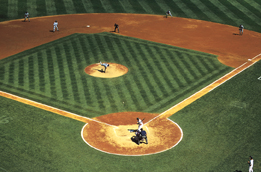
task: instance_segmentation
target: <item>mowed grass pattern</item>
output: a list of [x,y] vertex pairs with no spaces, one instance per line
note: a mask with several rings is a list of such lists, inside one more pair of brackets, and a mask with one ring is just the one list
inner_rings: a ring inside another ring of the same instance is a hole
[[260,13],[261,5],[261,1],[257,0],[239,0],[235,1],[231,0],[195,0],[191,1],[173,0],[96,0],[78,0],[76,1],[70,0],[0,0],[0,21],[8,20],[12,19],[23,18],[25,11],[28,11],[32,17],[53,15],[83,13],[128,13],[151,14],[164,15],[167,10],[170,10],[174,16],[204,20],[236,26],[243,24],[246,29],[254,30],[260,32],[261,20]]
[[[8,92],[56,107],[74,112],[85,116],[92,117],[115,112],[128,111],[138,111],[158,113],[162,112],[226,73],[232,69],[222,64],[217,60],[216,56],[204,53],[146,41],[138,39],[121,36],[109,33],[101,33],[99,34],[75,34],[29,50],[2,60],[0,63],[0,77],[1,89]],[[116,78],[110,79],[98,78],[87,75],[84,70],[87,66],[101,61],[118,63],[128,67],[129,71],[126,75]]]

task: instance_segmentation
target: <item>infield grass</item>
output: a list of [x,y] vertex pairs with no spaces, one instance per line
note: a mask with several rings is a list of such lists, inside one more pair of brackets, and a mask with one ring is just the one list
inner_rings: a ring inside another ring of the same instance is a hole
[[[103,33],[99,34],[75,34],[35,48],[26,51],[0,61],[0,87],[2,90],[46,104],[89,117],[96,117],[105,114],[126,111],[133,111],[159,113],[164,111],[225,74],[232,70],[232,68],[225,66],[218,61],[216,56],[200,52],[175,47],[128,37],[120,36],[109,33]],[[85,67],[94,63],[99,63],[100,60],[124,65],[129,69],[128,73],[121,77],[109,79],[92,77],[84,72]]]

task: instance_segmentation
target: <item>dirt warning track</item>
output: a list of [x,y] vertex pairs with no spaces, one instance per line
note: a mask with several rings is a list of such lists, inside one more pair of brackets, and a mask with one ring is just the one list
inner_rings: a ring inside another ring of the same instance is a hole
[[[114,22],[120,25],[120,33],[114,33],[118,34],[185,48],[204,52],[217,55],[220,62],[226,65],[236,68],[231,74],[218,80],[214,83],[186,100],[163,113],[157,118],[158,114],[150,114],[135,112],[136,117],[147,116],[144,127],[147,127],[149,141],[149,145],[135,145],[130,139],[131,135],[127,131],[128,128],[135,127],[135,120],[130,115],[133,113],[127,112],[111,114],[98,117],[92,120],[43,105],[32,102],[22,98],[18,98],[1,92],[1,96],[7,97],[34,106],[87,123],[82,130],[82,137],[89,145],[104,152],[122,155],[139,155],[150,154],[164,151],[171,148],[181,141],[183,133],[177,124],[167,119],[171,115],[186,106],[245,69],[260,59],[261,34],[253,31],[245,30],[243,36],[237,35],[239,28],[226,25],[197,20],[181,18],[165,18],[164,16],[154,15],[130,14],[76,14],[72,15],[66,15],[31,18],[31,22],[23,22],[23,19],[3,22],[0,23],[0,53],[0,59],[4,58],[69,35],[75,33],[89,33],[112,32],[114,29]],[[51,32],[53,23],[56,19],[59,24],[59,31]],[[169,129],[169,135],[162,136],[160,132],[167,129]],[[121,123],[113,123],[116,121],[121,121]],[[247,60],[256,57],[251,61]],[[112,125],[104,125],[104,123],[110,124]],[[85,26],[90,25],[90,27]]]

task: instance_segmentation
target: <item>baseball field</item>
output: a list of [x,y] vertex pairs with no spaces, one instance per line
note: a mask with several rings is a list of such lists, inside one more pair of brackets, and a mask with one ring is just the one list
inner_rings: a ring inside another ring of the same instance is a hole
[[[67,0],[0,0],[0,109],[0,172],[41,171],[175,171],[184,172],[207,171],[248,171],[248,156],[254,156],[254,171],[261,171],[260,129],[261,73],[261,22],[260,11],[261,3],[257,0],[241,0],[237,1],[225,0],[197,0],[193,1],[167,0],[118,1],[106,0],[81,0],[77,1]],[[149,143],[137,145],[131,138],[135,135],[128,129],[137,129],[136,117],[143,120]],[[58,21],[59,31],[52,32],[54,20]],[[239,24],[244,24],[244,35],[239,35]],[[30,15],[30,22],[22,17],[27,10]],[[105,71],[100,61],[111,65]],[[119,25],[120,32],[114,32],[114,23]],[[164,15],[168,9],[172,12],[173,17]]]

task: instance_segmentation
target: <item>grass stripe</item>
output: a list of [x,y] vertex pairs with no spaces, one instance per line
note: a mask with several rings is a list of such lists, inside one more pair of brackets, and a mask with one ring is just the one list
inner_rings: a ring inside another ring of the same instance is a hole
[[[46,58],[46,55],[44,50],[42,50],[41,52],[40,50],[37,54],[38,67],[36,68],[38,68],[38,72],[39,76],[38,75],[39,81],[39,90],[46,93],[47,96],[50,95],[50,92],[45,92],[45,90],[45,89],[48,84],[47,80],[49,81],[45,76],[49,77],[49,73],[47,69],[47,62],[45,63],[43,59],[47,59],[43,57],[43,55],[44,53]],[[48,90],[50,90],[49,88]]]
[[59,14],[66,14],[67,11],[66,10],[65,4],[64,4],[63,0],[54,0],[54,6],[56,10],[56,13]]
[[149,5],[148,5],[146,1],[137,1],[147,14],[153,14],[154,12]]
[[158,56],[162,57],[161,62],[159,62],[158,58],[156,62],[158,65],[159,63],[160,74],[161,72],[164,76],[165,82],[166,80],[166,85],[168,93],[169,93],[179,88],[179,85],[175,80],[173,76],[173,69],[172,67],[170,71],[168,68],[169,64],[167,62],[167,58],[169,58],[162,53],[163,50],[158,48],[159,47],[154,47],[155,50],[158,55]]
[[34,88],[31,89],[34,89],[38,94],[40,91],[40,80],[39,75],[38,64],[39,66],[38,61],[38,52],[35,57],[33,59],[33,70],[32,70],[34,73]]
[[[32,17],[39,16],[38,11],[37,7],[38,8],[39,7],[43,8],[38,10],[42,11],[44,10],[45,12],[45,6],[39,6],[37,4],[37,0],[27,0],[27,6],[26,11],[28,11],[30,15],[30,17]],[[41,0],[39,0],[42,2],[45,2]],[[42,4],[44,5],[44,3]]]
[[[79,42],[79,38],[77,39],[75,39],[71,42],[75,56],[74,55],[75,59],[76,57],[77,63],[73,63],[74,71],[77,83],[79,95],[80,103],[85,106],[87,105],[86,99],[85,95],[86,95],[83,84],[81,75],[80,74],[79,70],[83,70],[85,68],[82,66],[82,62],[81,59],[83,59],[83,52]],[[77,52],[79,53],[76,53]]]
[[19,0],[18,3],[18,16],[15,17],[21,18],[25,16],[24,15],[26,11],[30,13],[31,12],[26,9],[28,9],[27,4],[27,0]]
[[[192,81],[193,79],[193,81],[197,79],[198,77],[199,79],[198,74],[200,74],[196,71],[198,70],[194,70],[192,69],[194,65],[190,63],[189,64],[188,56],[190,55],[186,54],[182,54],[182,62],[188,71],[191,77],[193,77]],[[194,69],[196,69],[195,66]]]
[[195,72],[198,78],[199,76],[200,78],[204,76],[204,73],[201,67],[199,67],[198,61],[196,61],[194,57],[187,56],[187,58],[185,59],[187,62],[191,67],[193,71],[197,71]]
[[175,62],[176,65],[180,70],[183,77],[186,81],[188,84],[192,83],[195,78],[193,76],[190,72],[188,68],[187,67],[183,62],[182,55],[184,55],[179,53],[181,52],[175,52],[179,58],[176,58]]
[[166,66],[166,70],[170,72],[171,74],[173,85],[176,88],[174,89],[179,89],[179,88],[184,86],[184,82],[183,84],[180,79],[177,79],[181,76],[178,70],[175,68],[172,57],[173,55],[174,54],[170,54],[165,50],[161,49],[158,47],[157,47],[160,52],[164,58],[166,63],[165,62]]
[[36,58],[36,54],[34,54],[28,58],[28,68],[26,72],[24,73],[28,73],[28,80],[29,86],[29,90],[34,90],[35,84],[36,86],[35,82],[34,65],[34,59]]
[[[18,85],[22,87],[23,85],[24,87],[24,79],[25,73],[24,75],[25,69],[24,71],[25,66],[25,62],[24,59],[20,59],[22,60],[19,60],[19,67],[18,78],[15,78],[15,73],[14,74],[13,77],[14,77],[14,83],[16,83],[15,79],[16,80],[18,80],[17,83],[18,81]],[[14,68],[14,72],[15,72],[16,71]],[[16,64],[15,68],[17,66]]]
[[[47,16],[48,14],[47,13],[46,0],[42,0],[38,1],[40,0],[35,0],[36,2],[36,8],[37,16]],[[35,14],[32,15],[35,16]],[[32,12],[31,10],[30,12]]]
[[13,63],[12,62],[9,66],[9,78],[8,82],[11,84],[15,83],[14,82],[14,76],[15,64]]
[[73,0],[63,0],[63,1],[66,11],[67,14],[72,14],[76,13],[76,11],[74,5]]
[[196,5],[194,6],[197,6],[202,12],[203,13],[212,21],[215,21],[221,23],[223,22],[223,20],[213,12],[212,11],[211,9],[210,9],[203,3],[199,0],[192,0],[190,1]]
[[[126,102],[125,106],[131,104],[129,105],[135,104],[135,108],[136,110],[140,110],[143,108],[141,107],[147,106],[147,104],[142,95],[140,94],[131,94],[135,92],[133,89],[136,88],[138,88],[138,86],[136,83],[131,81],[135,81],[133,75],[128,75],[126,78],[123,83],[124,83],[123,87],[124,95],[126,95],[126,99],[124,101]],[[126,44],[126,41],[121,39],[113,39],[115,42],[115,47],[119,48],[120,51],[117,51],[122,54],[121,58],[124,58],[125,63],[128,64],[125,66],[129,68],[129,70],[133,70],[133,64],[131,60],[132,58],[132,54],[128,48]],[[128,72],[135,73],[134,71],[130,71]]]
[[26,58],[24,58],[24,68],[23,75],[21,74],[22,75],[18,74],[21,75],[18,77],[23,77],[23,85],[25,90],[29,90],[29,72],[28,74],[29,66],[29,59],[28,59],[30,56]]
[[186,17],[190,18],[199,19],[199,17],[188,7],[185,3],[184,4],[182,0],[172,0],[175,4],[175,5],[179,7],[179,9],[181,9],[186,16]]
[[23,71],[24,67],[24,64],[22,59],[20,60],[18,60],[14,62],[13,79],[14,77],[13,81],[14,79],[14,86],[17,87],[20,85],[19,80],[20,82],[19,77],[20,75],[18,74],[22,73],[23,75],[24,69]]
[[0,13],[0,21],[4,20],[8,18],[8,7],[9,9],[8,4],[8,0],[1,0]]
[[45,0],[46,11],[47,15],[56,15],[57,13],[56,8],[55,1],[51,0]]
[[215,0],[210,0],[210,2],[214,5],[228,17],[234,24],[235,25],[239,25],[240,23],[244,23],[244,21],[237,16],[226,6],[221,3],[223,1]]
[[166,69],[165,62],[163,58],[162,54],[160,54],[156,48],[157,47],[150,47],[150,49],[151,53],[155,55],[157,57],[162,57],[160,58],[156,58],[152,61],[154,66],[155,66],[155,73],[157,76],[162,86],[159,87],[165,88],[164,89],[164,95],[169,94],[170,90],[174,89],[173,88],[170,77],[172,75]]
[[91,1],[92,0],[81,0],[85,10],[85,12],[92,13],[94,13],[95,9],[94,11],[93,5]]
[[[156,81],[152,81],[152,77],[151,77],[150,73],[152,69],[151,65],[149,69],[148,65],[150,65],[142,59],[138,58],[136,57],[138,56],[133,56],[134,60],[138,62],[137,65],[139,71],[142,75],[139,76],[142,78],[143,82],[141,82],[141,85],[143,85],[143,89],[146,90],[146,95],[151,103],[155,102],[158,97],[157,92],[157,88],[154,87],[156,87],[153,83]],[[143,50],[144,46],[143,48],[141,48],[141,44],[130,42],[132,48],[135,53],[135,54],[139,54],[139,57],[145,57]]]
[[[47,49],[46,51],[47,59],[47,68],[49,72],[49,76],[50,88],[50,92],[52,97],[56,97],[56,93],[55,80],[55,76],[54,69],[53,60],[52,56],[53,56],[51,49]],[[47,78],[46,76],[45,78]]]
[[96,10],[93,12],[102,13],[106,13],[106,11],[103,7],[100,1],[101,0],[90,0],[93,5],[93,8]]
[[[98,100],[94,91],[92,80],[91,76],[88,77],[87,73],[86,75],[86,79],[83,80],[84,89],[85,91],[87,100],[86,101],[89,106],[94,106],[96,101],[97,103],[98,101]],[[88,65],[91,64],[87,62],[89,62],[89,58],[87,57],[93,57],[93,55],[91,51],[87,51],[87,49],[85,48],[83,48],[83,51],[86,56],[84,59]],[[90,49],[90,47],[88,43],[88,40],[87,39],[82,37],[80,40],[82,47],[86,47]],[[90,96],[91,98],[91,99],[89,98]]]
[[119,0],[118,2],[120,3],[126,13],[131,13],[135,11],[133,7],[129,1],[130,0]]
[[73,83],[72,78],[72,74],[71,76],[70,70],[72,70],[71,66],[72,62],[70,58],[71,57],[70,52],[70,45],[69,47],[68,42],[64,42],[62,45],[62,46],[60,50],[61,50],[61,54],[63,54],[64,58],[63,62],[65,77],[66,75],[66,85],[68,93],[68,101],[72,102],[76,101],[74,99],[74,91],[72,83]]
[[61,100],[63,100],[63,95],[61,85],[60,78],[57,78],[60,76],[60,72],[58,66],[57,57],[55,49],[55,47],[51,47],[50,49],[52,57],[52,62],[51,61],[49,62],[54,64],[53,65],[53,78],[54,80],[52,81],[54,86],[52,89],[55,94],[56,92],[56,99]]
[[145,56],[144,57],[146,58],[147,64],[150,69],[152,75],[149,76],[153,76],[151,78],[151,83],[153,84],[156,91],[158,98],[159,96],[159,98],[155,100],[158,101],[160,97],[167,94],[167,88],[165,88],[165,80],[163,78],[162,73],[159,72],[158,64],[155,64],[154,60],[151,59],[157,59],[157,54],[154,54],[156,53],[152,51],[152,47],[145,46],[141,46],[142,49]]
[[72,3],[73,1],[73,5],[76,13],[86,13],[86,9],[85,8],[82,0],[76,0],[78,1],[73,0]]
[[[260,26],[261,26],[261,19],[257,16],[244,6],[240,4],[240,3],[236,1],[230,1],[232,0],[228,1],[239,10],[248,18],[252,20],[252,21]],[[260,16],[260,11],[259,14]]]
[[161,10],[162,15],[166,15],[164,14],[169,10],[170,10],[172,15],[175,16],[177,15],[174,9],[173,11],[171,7],[170,8],[170,4],[168,1],[168,5],[164,0],[154,0],[160,8]]
[[107,13],[114,13],[114,10],[110,2],[111,1],[105,0],[98,0],[101,2],[102,6],[105,10]]
[[5,66],[1,66],[0,69],[0,81],[6,80],[5,79],[5,73],[6,72],[5,68],[6,70]]
[[[148,106],[152,105],[152,101],[154,101],[154,96],[153,98],[149,91],[148,92],[147,80],[145,80],[143,76],[143,72],[139,71],[139,68],[141,68],[139,61],[136,57],[138,53],[132,42],[127,42],[126,40],[125,44],[127,48],[124,50],[128,50],[130,52],[131,58],[128,58],[130,66],[132,70],[132,76],[133,76],[132,80],[128,81],[132,84],[131,85],[134,92],[136,88],[139,88],[138,91],[139,92],[142,99],[138,99],[138,100],[136,103],[136,104],[141,100],[143,99],[147,106]],[[133,84],[134,82],[135,84],[135,85]]]
[[143,10],[145,9],[140,5],[141,4],[136,2],[136,1],[131,0],[128,2],[130,2],[132,6],[135,10],[136,13],[142,13],[140,14],[147,13]]
[[60,96],[59,100],[68,100],[68,95],[69,95],[66,85],[66,77],[64,69],[64,57],[63,55],[65,54],[63,50],[62,52],[63,46],[60,44],[58,44],[55,48],[56,57],[57,61],[57,69],[59,69],[59,73],[58,74],[59,78],[57,76],[57,80],[59,79],[60,85],[62,92],[61,96]]
[[10,19],[18,17],[18,0],[8,0],[8,7],[7,5],[8,9],[7,15],[9,19],[10,17]]

